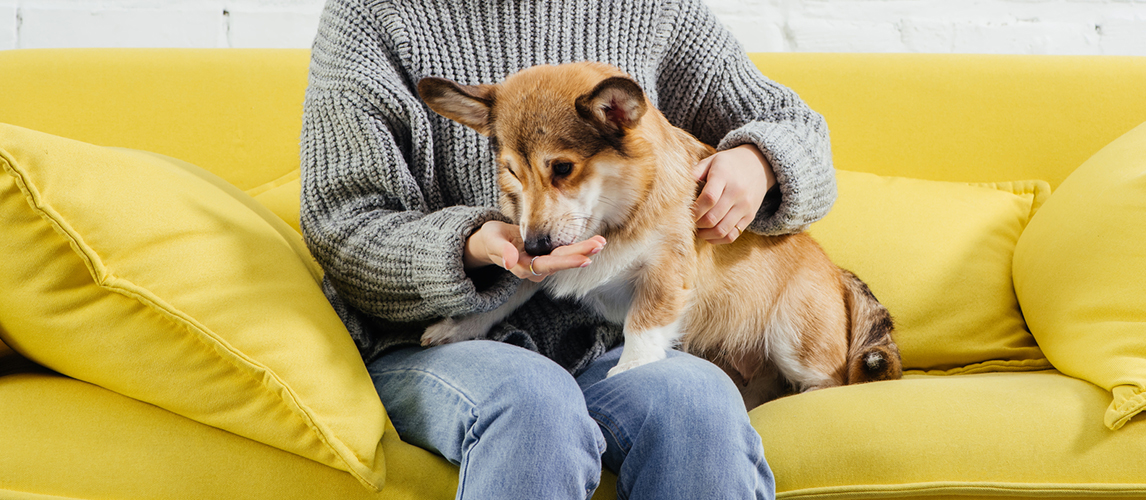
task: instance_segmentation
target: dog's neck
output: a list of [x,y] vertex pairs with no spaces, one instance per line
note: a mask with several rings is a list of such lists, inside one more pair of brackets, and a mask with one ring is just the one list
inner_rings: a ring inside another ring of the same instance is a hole
[[644,164],[640,168],[649,174],[648,190],[633,204],[630,217],[622,224],[607,228],[601,234],[611,241],[619,240],[637,243],[655,238],[661,240],[669,237],[691,244],[695,233],[692,205],[698,193],[698,182],[693,176],[693,170],[701,160],[713,154],[716,150],[685,131],[673,126],[658,111],[650,110],[643,119],[641,128],[632,132],[640,135],[633,139],[635,157]]

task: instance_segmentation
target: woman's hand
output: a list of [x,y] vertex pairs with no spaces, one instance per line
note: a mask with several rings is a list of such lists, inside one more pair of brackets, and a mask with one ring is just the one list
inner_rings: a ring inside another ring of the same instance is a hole
[[731,149],[719,152],[700,161],[692,172],[697,181],[707,182],[694,205],[694,216],[698,229],[698,236],[714,244],[726,244],[735,241],[754,219],[768,190],[775,184],[775,176],[771,166],[755,145],[745,144]]
[[464,268],[471,269],[493,264],[507,269],[519,278],[539,282],[548,276],[561,270],[585,267],[591,264],[590,257],[600,252],[606,243],[602,236],[596,236],[577,243],[556,248],[549,255],[533,257],[524,251],[524,244],[521,238],[519,226],[493,220],[485,223],[467,239],[464,251]]

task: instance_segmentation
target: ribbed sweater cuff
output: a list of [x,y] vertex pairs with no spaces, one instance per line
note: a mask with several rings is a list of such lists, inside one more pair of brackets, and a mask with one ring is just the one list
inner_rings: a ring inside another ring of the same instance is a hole
[[784,124],[754,121],[728,133],[718,145],[717,150],[722,151],[746,144],[755,144],[771,164],[781,193],[781,199],[779,207],[765,203],[748,229],[759,234],[772,235],[799,232],[828,213],[835,199],[836,191],[834,172],[830,165],[830,151],[818,151],[815,144],[810,145],[801,140],[791,127]]
[[465,271],[463,260],[465,240],[484,223],[491,220],[507,220],[499,211],[490,208],[454,206],[429,214],[420,221],[420,230],[416,241],[411,242],[412,255],[409,261],[412,268],[408,275],[418,277],[415,283],[423,299],[435,309],[440,316],[447,317],[491,310],[507,301],[521,281],[507,271],[489,274],[482,284],[476,284]]

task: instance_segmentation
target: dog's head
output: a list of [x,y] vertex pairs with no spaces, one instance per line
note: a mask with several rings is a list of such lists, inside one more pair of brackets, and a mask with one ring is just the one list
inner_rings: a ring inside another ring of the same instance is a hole
[[469,86],[439,78],[424,78],[417,87],[422,99],[437,113],[465,125],[490,138],[498,162],[502,212],[520,225],[526,251],[532,255],[546,255],[554,248],[584,239],[622,223],[649,182],[649,174],[635,164],[648,156],[648,143],[637,133],[643,116],[651,108],[639,84],[619,70],[601,63],[578,63],[555,66],[537,66],[514,74],[500,84]]

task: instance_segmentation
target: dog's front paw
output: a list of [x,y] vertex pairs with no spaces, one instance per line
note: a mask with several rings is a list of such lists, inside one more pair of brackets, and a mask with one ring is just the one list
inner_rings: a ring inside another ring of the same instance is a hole
[[644,365],[653,362],[666,358],[665,352],[662,349],[658,355],[651,353],[645,353],[644,355],[631,357],[633,359],[627,359],[623,354],[618,364],[607,372],[607,378]]
[[624,363],[619,363],[614,367],[610,369],[607,373],[607,378],[612,377],[616,375],[645,364],[637,361],[632,361]]
[[421,346],[427,347],[451,343],[467,339],[462,327],[462,323],[451,318],[447,318],[428,327],[423,334],[421,338]]

